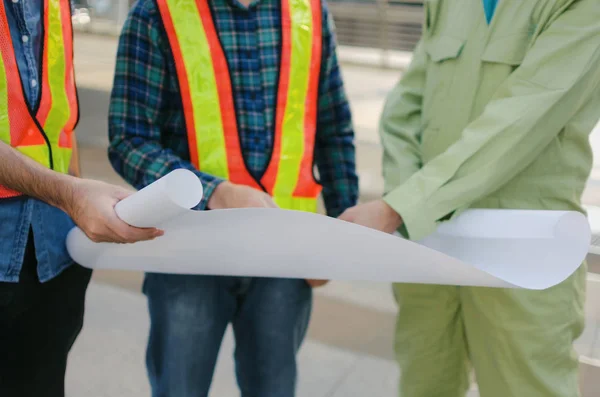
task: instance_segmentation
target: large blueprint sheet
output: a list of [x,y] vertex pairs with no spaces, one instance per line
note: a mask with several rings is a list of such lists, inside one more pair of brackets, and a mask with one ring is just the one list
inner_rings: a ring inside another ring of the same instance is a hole
[[134,226],[145,227],[155,226],[165,230],[165,235],[153,241],[130,244],[92,243],[78,227],[72,230],[67,239],[67,247],[74,260],[86,267],[97,269],[121,269],[168,273],[252,276],[371,281],[544,289],[560,283],[578,268],[587,254],[590,241],[590,229],[586,217],[578,212],[470,209],[439,227],[436,233],[419,242],[415,242],[321,215],[275,209],[239,209],[208,211],[190,211],[202,198],[202,185],[194,174],[186,170],[176,170],[119,203],[116,208],[121,219]]

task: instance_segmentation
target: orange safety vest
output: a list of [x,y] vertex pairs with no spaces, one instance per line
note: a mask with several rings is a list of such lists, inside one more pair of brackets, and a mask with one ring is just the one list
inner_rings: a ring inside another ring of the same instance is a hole
[[241,150],[228,64],[214,24],[207,0],[156,0],[175,60],[185,117],[191,160],[195,167],[202,171],[231,181],[266,191],[281,208],[315,212],[321,187],[314,178],[313,165],[322,43],[321,0],[281,0],[282,32],[280,75],[277,99],[274,145],[268,167],[260,180],[256,180],[248,171]]
[[[0,140],[41,164],[58,172],[67,173],[71,159],[72,145],[71,136],[79,116],[73,65],[73,41],[70,5],[69,0],[45,0],[43,18],[44,28],[43,55],[41,69],[41,96],[37,111],[30,109],[26,100],[11,38],[4,2],[0,2]],[[21,196],[19,192],[0,186],[0,199]]]

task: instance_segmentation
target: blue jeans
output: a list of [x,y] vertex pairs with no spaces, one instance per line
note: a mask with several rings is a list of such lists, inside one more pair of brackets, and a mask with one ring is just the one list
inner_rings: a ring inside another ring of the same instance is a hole
[[237,381],[243,397],[291,397],[295,395],[297,373],[296,356],[307,330],[312,306],[312,290],[304,280],[286,279],[147,274],[144,283],[144,292],[148,299],[151,323],[146,361],[153,397],[204,397],[208,395],[220,346],[227,326],[232,324],[236,342],[234,357]]

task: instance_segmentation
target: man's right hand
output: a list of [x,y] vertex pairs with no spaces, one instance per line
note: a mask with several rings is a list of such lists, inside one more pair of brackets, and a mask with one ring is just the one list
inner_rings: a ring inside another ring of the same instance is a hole
[[94,242],[134,243],[138,241],[151,240],[164,234],[163,231],[153,228],[137,228],[129,225],[117,217],[114,207],[117,203],[132,194],[132,192],[122,188],[99,181],[73,178],[69,191],[65,193],[60,207],[69,215],[81,230]]
[[[264,192],[244,185],[237,185],[226,181],[219,184],[213,193],[207,205],[209,209],[245,208],[278,208],[271,196]],[[328,284],[328,280],[316,280],[310,279],[306,281],[310,287],[315,288]]]
[[207,204],[209,209],[213,210],[218,209],[241,208],[278,208],[271,196],[264,192],[247,186],[235,184],[226,181],[219,184],[211,196]]

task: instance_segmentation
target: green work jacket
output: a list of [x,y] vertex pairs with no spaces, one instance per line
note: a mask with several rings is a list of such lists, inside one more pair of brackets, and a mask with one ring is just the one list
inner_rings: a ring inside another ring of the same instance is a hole
[[404,219],[403,233],[413,240],[418,240],[434,231],[438,224],[468,208],[501,208],[581,210],[581,197],[593,164],[589,136],[600,117],[600,0],[501,0],[491,21],[487,24],[480,0],[427,0],[425,4],[424,35],[417,45],[411,65],[387,98],[380,125],[380,136],[384,148],[383,169],[385,184],[384,200]]

